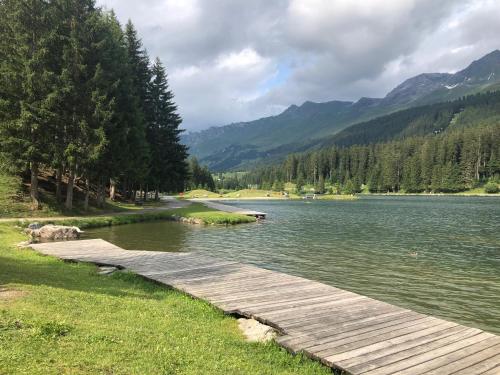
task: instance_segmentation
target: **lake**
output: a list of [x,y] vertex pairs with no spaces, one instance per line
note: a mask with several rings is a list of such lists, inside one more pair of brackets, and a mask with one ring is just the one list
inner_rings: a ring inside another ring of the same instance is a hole
[[492,197],[456,197],[444,196],[400,197],[370,196],[354,201],[253,201],[223,202],[244,208],[267,212],[269,217],[260,223],[240,225],[230,227],[198,226],[173,222],[152,222],[94,229],[87,232],[86,238],[102,238],[124,248],[157,251],[201,251],[219,258],[236,260],[316,280],[401,306],[500,334],[500,199]]

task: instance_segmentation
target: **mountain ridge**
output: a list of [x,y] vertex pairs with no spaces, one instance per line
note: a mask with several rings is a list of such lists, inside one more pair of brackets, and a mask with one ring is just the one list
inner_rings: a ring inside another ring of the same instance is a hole
[[357,102],[335,100],[319,103],[306,101],[299,106],[293,104],[279,114],[246,122],[239,122],[219,127],[213,127],[197,132],[184,133],[182,141],[190,147],[190,152],[215,171],[233,169],[237,169],[245,165],[253,163],[260,159],[292,152],[320,143],[320,139],[330,137],[350,126],[401,110],[418,106],[454,100],[464,96],[486,91],[490,86],[497,90],[500,82],[500,50],[495,50],[474,61],[465,68],[455,73],[423,73],[405,80],[390,91],[382,98],[361,97]]

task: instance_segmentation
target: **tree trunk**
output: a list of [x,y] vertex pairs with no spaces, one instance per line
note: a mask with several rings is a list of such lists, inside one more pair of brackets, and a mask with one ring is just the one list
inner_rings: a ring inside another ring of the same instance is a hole
[[144,197],[143,201],[146,202],[148,198],[149,190],[148,186],[147,184],[144,192]]
[[96,203],[97,207],[101,208],[102,196],[101,182],[99,181],[97,186],[96,195]]
[[98,206],[99,208],[103,208],[105,204],[106,190],[104,182],[103,182],[101,178],[99,181],[98,190],[99,195],[98,200]]
[[116,181],[114,179],[110,179],[110,189],[109,196],[110,200],[115,201],[116,193]]
[[63,170],[62,166],[59,166],[56,170],[56,200],[59,204],[62,200],[62,178]]
[[72,210],[73,206],[73,196],[75,177],[75,173],[74,168],[70,168],[68,183],[67,188],[66,197],[65,208],[68,210]]
[[30,166],[31,176],[30,192],[31,202],[31,206],[32,210],[38,210],[40,209],[40,205],[38,187],[38,163],[34,162],[32,162]]
[[85,191],[84,206],[84,210],[87,211],[88,211],[89,205],[90,185],[89,179],[87,176],[85,179]]
[[159,190],[157,187],[155,190],[155,201],[159,201]]

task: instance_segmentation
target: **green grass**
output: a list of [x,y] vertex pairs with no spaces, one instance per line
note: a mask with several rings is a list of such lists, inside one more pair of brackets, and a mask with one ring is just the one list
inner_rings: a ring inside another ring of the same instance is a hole
[[257,220],[253,217],[239,214],[222,212],[207,207],[198,203],[194,203],[186,207],[174,210],[176,215],[189,218],[194,218],[201,219],[206,224],[216,224],[229,225],[254,222]]
[[324,195],[318,195],[316,196],[318,200],[355,200],[360,199],[355,195],[338,195],[330,194],[326,194]]
[[107,200],[102,208],[91,206],[85,211],[83,205],[83,199],[75,190],[74,208],[70,211],[66,210],[63,204],[57,202],[53,192],[40,187],[39,192],[42,204],[40,210],[32,211],[30,205],[30,199],[27,191],[27,187],[23,186],[21,177],[7,174],[0,172],[0,218],[33,217],[79,216],[92,216],[106,214],[111,214],[119,212],[134,211],[158,207],[164,205],[164,203],[151,200],[139,206],[132,203]]
[[19,177],[6,174],[0,172],[0,217],[7,217],[18,216],[25,212],[30,212],[30,203],[23,191],[21,178]]
[[[281,192],[277,192],[268,190],[254,189],[244,189],[225,194],[223,198],[281,198],[285,198]],[[290,198],[297,197],[293,194],[290,194]]]
[[201,198],[219,198],[220,194],[212,192],[207,190],[201,189],[195,189],[197,190],[193,190],[185,192],[181,197],[186,199]]
[[208,304],[121,271],[110,276],[99,276],[93,265],[63,262],[51,257],[41,256],[30,250],[15,248],[12,244],[25,238],[12,227],[4,223],[0,227],[0,284],[3,289],[21,292],[14,298],[0,296],[0,374],[253,374],[329,374],[330,370],[301,356],[292,356],[275,344],[253,344],[245,342],[233,318],[226,316]]

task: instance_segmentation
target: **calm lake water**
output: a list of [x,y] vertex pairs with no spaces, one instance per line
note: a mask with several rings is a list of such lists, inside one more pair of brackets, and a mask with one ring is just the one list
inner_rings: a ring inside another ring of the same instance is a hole
[[127,249],[182,252],[189,251],[203,252],[225,259],[232,259],[316,280],[398,305],[484,329],[496,333],[500,333],[500,199],[471,197],[367,197],[353,202],[331,201],[255,201],[226,202],[241,207],[267,212],[269,217],[263,222],[230,227],[196,226],[171,222],[143,223],[91,230],[86,235],[91,238],[102,238]]

